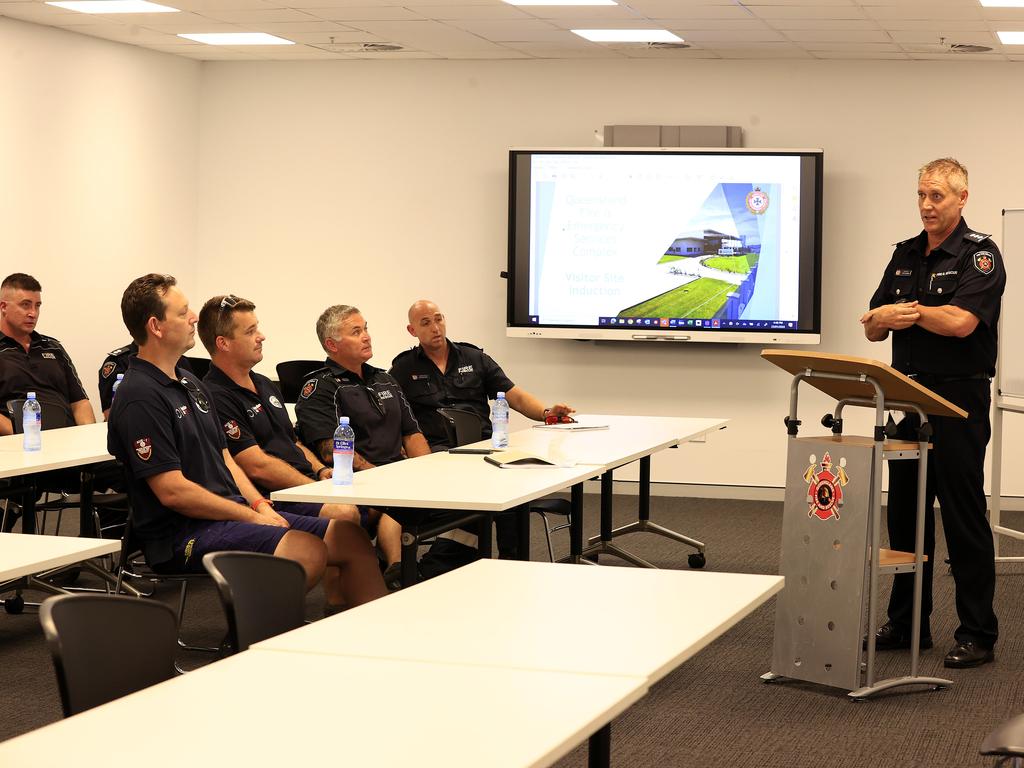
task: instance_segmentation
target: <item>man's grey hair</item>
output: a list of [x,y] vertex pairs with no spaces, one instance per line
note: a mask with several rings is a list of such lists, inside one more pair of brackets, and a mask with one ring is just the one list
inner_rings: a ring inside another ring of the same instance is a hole
[[360,313],[359,309],[351,305],[339,304],[326,308],[316,322],[316,330],[318,338],[325,352],[329,352],[326,346],[327,338],[333,338],[339,327],[349,316]]
[[952,191],[958,195],[968,188],[968,172],[966,167],[956,159],[949,157],[934,160],[926,164],[919,169],[919,180],[926,175],[943,177]]

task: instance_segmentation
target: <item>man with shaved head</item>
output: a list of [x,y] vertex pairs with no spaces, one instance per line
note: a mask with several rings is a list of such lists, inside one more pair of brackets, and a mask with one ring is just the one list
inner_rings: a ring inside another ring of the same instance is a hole
[[490,437],[489,399],[493,399],[498,391],[504,392],[511,408],[532,420],[543,421],[550,414],[560,417],[572,414],[575,410],[562,402],[546,406],[540,399],[514,384],[495,361],[480,348],[466,342],[452,342],[447,338],[445,317],[435,302],[419,299],[408,310],[408,332],[419,340],[419,345],[394,357],[390,373],[399,383],[432,450],[443,450],[451,447],[444,421],[436,412],[440,407],[457,407],[475,412],[484,423],[484,437]]

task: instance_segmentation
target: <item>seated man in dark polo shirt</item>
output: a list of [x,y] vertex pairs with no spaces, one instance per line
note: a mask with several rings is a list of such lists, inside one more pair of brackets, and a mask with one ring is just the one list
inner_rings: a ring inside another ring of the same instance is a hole
[[297,561],[303,566],[310,589],[322,578],[326,566],[338,566],[341,576],[339,585],[325,585],[328,605],[359,605],[387,593],[366,533],[354,523],[276,511],[259,493],[228,453],[223,432],[205,387],[174,366],[181,355],[194,345],[196,316],[172,276],[149,274],[134,280],[124,292],[121,308],[125,325],[140,348],[118,390],[109,418],[108,450],[126,465],[136,530],[148,563],[157,571],[201,571],[204,553],[226,550],[265,552]]
[[[114,387],[118,375],[127,373],[129,360],[138,354],[138,346],[133,340],[130,343],[111,351],[102,362],[98,374],[98,387],[102,412],[105,420],[109,418],[109,412],[114,394]],[[190,363],[187,358],[183,356],[178,360],[177,367],[187,373],[193,373]]]
[[[332,441],[340,416],[348,416],[356,437],[354,469],[358,471],[430,453],[430,447],[420,430],[402,390],[390,375],[368,363],[374,353],[366,322],[358,309],[348,305],[335,305],[324,311],[317,322],[317,335],[328,356],[325,367],[313,372],[302,388],[296,407],[298,436],[325,462],[330,461],[333,452]],[[456,530],[440,536],[420,562],[420,574],[428,578],[476,559],[476,535],[466,531]],[[414,515],[439,514],[420,510],[392,509],[388,514],[400,521]]]
[[73,363],[61,344],[54,338],[42,335],[35,330],[41,307],[41,284],[28,274],[16,273],[5,278],[0,285],[0,435],[13,434],[15,428],[6,414],[6,403],[12,399],[25,398],[28,391],[34,391],[41,405],[44,429],[92,423],[96,421],[92,408]]
[[402,388],[417,420],[432,450],[444,450],[452,447],[443,420],[436,411],[442,407],[454,407],[473,411],[481,418],[485,439],[491,435],[489,402],[500,391],[505,393],[509,407],[533,420],[542,421],[550,414],[560,417],[572,414],[575,410],[562,402],[547,406],[535,396],[514,384],[495,361],[480,348],[465,342],[453,342],[447,339],[445,318],[435,302],[420,299],[409,308],[407,331],[419,340],[419,345],[394,357],[390,372]]
[[[303,485],[331,477],[334,470],[298,441],[278,388],[271,380],[252,369],[263,359],[262,345],[266,338],[260,330],[254,302],[231,295],[214,297],[207,301],[199,314],[198,333],[211,358],[211,368],[203,380],[211,393],[230,453],[258,490],[268,496],[271,491]],[[277,507],[286,511],[360,523],[360,509],[350,504],[286,504]],[[383,521],[384,531],[378,534],[380,544],[389,563],[400,560],[401,529],[394,520]],[[377,528],[379,513],[367,509],[364,527]]]

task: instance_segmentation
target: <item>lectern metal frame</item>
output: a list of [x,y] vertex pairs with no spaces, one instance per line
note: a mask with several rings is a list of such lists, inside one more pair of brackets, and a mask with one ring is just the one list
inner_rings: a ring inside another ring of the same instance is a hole
[[[838,399],[834,411],[823,420],[832,430],[834,439],[842,441],[842,414],[846,406],[868,407],[875,410],[874,434],[870,439],[872,446],[872,473],[867,536],[869,543],[866,559],[868,594],[866,610],[866,665],[860,655],[864,684],[848,693],[852,700],[863,700],[882,691],[906,685],[926,685],[936,689],[953,685],[950,679],[919,675],[920,612],[923,584],[925,497],[930,429],[927,413],[964,417],[966,413],[888,366],[872,360],[800,352],[765,350],[761,356],[793,374],[789,413],[785,421],[790,440],[796,440],[801,422],[798,417],[798,391],[801,383],[806,382]],[[875,665],[879,574],[914,571],[913,607],[910,674],[881,680],[875,680]],[[881,479],[884,459],[919,459],[915,544],[913,563],[882,566],[881,561],[883,550],[880,543],[881,521]],[[886,443],[885,413],[889,409],[916,413],[921,421],[917,445]],[[885,396],[885,383],[895,384],[910,396],[905,399]],[[767,682],[783,680],[786,676],[771,671],[761,677]],[[865,623],[863,604],[861,626]]]

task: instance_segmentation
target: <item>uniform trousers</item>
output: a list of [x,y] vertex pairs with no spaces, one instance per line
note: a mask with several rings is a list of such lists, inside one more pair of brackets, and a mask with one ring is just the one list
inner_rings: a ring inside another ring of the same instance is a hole
[[[968,412],[968,419],[931,417],[933,449],[929,451],[925,508],[924,552],[929,557],[923,568],[921,635],[929,636],[935,549],[934,503],[938,498],[954,584],[959,625],[954,634],[956,641],[972,641],[984,648],[993,648],[998,636],[998,623],[993,608],[995,584],[994,544],[991,529],[986,516],[986,501],[983,488],[985,451],[991,432],[989,417],[991,393],[988,379],[944,379],[922,375],[917,378],[920,383]],[[915,547],[918,460],[890,461],[887,516],[890,545],[894,549],[913,552]],[[912,618],[914,573],[895,575],[888,611],[890,621],[909,633]],[[897,433],[900,439],[917,441],[918,417],[911,413],[900,422]]]

